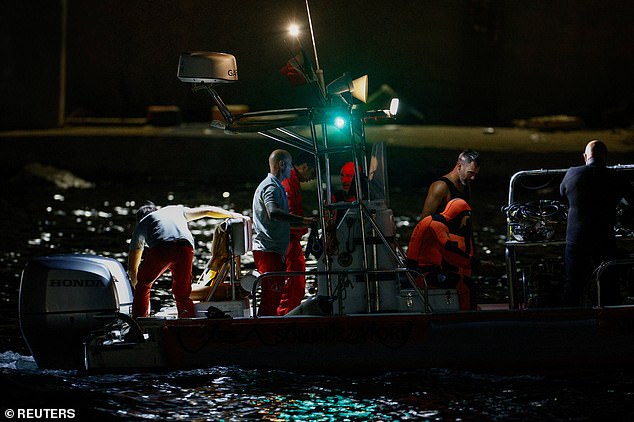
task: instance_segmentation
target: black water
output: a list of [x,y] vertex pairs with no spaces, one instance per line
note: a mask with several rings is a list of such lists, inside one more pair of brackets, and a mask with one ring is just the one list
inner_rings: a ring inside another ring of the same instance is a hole
[[[17,311],[20,272],[31,257],[61,253],[92,253],[115,258],[125,264],[127,244],[134,222],[133,211],[141,200],[150,199],[161,205],[180,203],[192,206],[210,204],[248,213],[253,186],[214,187],[202,183],[100,182],[90,189],[64,189],[33,179],[13,181],[4,185],[1,202],[0,287],[0,379],[6,392],[1,397],[1,409],[9,419],[11,412],[37,412],[30,415],[60,416],[62,410],[72,412],[77,420],[103,419],[114,420],[386,420],[448,420],[549,421],[634,420],[634,374],[616,372],[598,373],[589,368],[587,373],[527,374],[493,374],[441,369],[421,370],[364,377],[309,376],[282,371],[255,371],[232,367],[217,367],[188,371],[115,375],[86,375],[71,371],[44,371],[36,367],[19,333]],[[474,218],[480,253],[503,267],[505,231],[504,218],[499,211],[506,198],[506,192],[491,192],[481,189],[473,203],[478,213]],[[422,202],[419,192],[399,192],[396,188],[389,198],[396,217],[399,243],[406,245]],[[200,220],[191,225],[198,243],[194,273],[199,275],[210,256],[209,248],[215,220]],[[493,303],[507,300],[508,294],[504,276],[480,279],[479,301]],[[152,309],[172,305],[168,280],[160,279],[152,297]],[[253,264],[247,255],[242,263],[247,268]]]

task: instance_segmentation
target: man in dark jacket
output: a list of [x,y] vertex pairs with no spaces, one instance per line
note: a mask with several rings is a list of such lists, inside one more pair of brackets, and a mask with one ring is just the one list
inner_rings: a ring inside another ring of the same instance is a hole
[[565,261],[566,277],[563,294],[563,303],[568,306],[580,306],[583,292],[593,271],[601,262],[615,258],[617,254],[614,228],[616,219],[616,207],[623,198],[631,203],[634,196],[633,189],[627,179],[613,170],[606,167],[607,147],[602,141],[592,140],[587,145],[583,154],[586,165],[568,168],[560,187],[560,194],[568,199],[569,205],[566,239]]

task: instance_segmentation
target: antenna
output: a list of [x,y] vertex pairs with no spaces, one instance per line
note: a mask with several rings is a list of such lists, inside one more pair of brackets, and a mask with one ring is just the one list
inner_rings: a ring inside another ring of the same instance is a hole
[[326,92],[325,87],[323,72],[319,64],[316,46],[313,28],[308,0],[306,0],[306,6],[308,17],[309,24],[311,35],[316,64],[317,68],[315,72],[317,76],[319,84],[323,94],[325,95]]

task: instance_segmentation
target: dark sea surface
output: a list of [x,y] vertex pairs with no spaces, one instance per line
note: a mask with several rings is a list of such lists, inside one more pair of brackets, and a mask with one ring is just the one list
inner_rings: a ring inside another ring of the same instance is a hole
[[[406,420],[455,421],[555,421],[634,420],[634,374],[623,372],[597,372],[589,368],[585,373],[486,373],[450,370],[441,368],[367,376],[305,375],[282,371],[247,370],[237,367],[216,367],[186,371],[106,375],[87,375],[73,371],[38,370],[20,336],[17,309],[20,273],[31,257],[62,253],[89,253],[112,257],[126,264],[128,242],[134,223],[134,211],[140,202],[149,199],[159,204],[218,205],[249,214],[253,185],[233,185],[222,187],[192,182],[100,181],[87,188],[63,188],[37,178],[22,175],[3,184],[0,256],[0,379],[4,388],[1,404],[6,419],[17,419],[18,412],[30,411],[41,420],[63,419],[61,411],[72,412],[75,420],[176,420],[199,421],[234,420],[389,421]],[[483,186],[474,188],[474,225],[480,255],[498,263],[499,275],[479,279],[478,301],[485,303],[505,302],[508,298],[504,268],[505,224],[500,209],[507,199],[507,192],[488,191]],[[422,193],[392,189],[389,202],[396,217],[398,242],[405,247],[422,205]],[[191,227],[197,242],[194,276],[200,274],[209,258],[213,229],[219,220],[208,219],[192,222]],[[173,305],[168,280],[163,276],[152,291],[152,309]],[[307,186],[305,192],[306,208],[311,208],[311,188]],[[243,270],[253,266],[248,254],[243,260]],[[555,267],[560,258],[556,252],[548,262]]]

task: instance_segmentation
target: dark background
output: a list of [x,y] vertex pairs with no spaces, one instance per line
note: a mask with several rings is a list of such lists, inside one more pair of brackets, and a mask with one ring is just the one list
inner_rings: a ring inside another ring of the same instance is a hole
[[[549,0],[396,0],[391,2],[371,0],[310,0],[319,60],[327,83],[347,71],[355,77],[368,73],[371,95],[385,83],[397,92],[410,112],[403,116],[419,124],[475,124],[510,125],[513,119],[556,114],[579,115],[589,128],[629,125],[633,114],[634,36],[634,1]],[[149,105],[177,105],[185,121],[208,121],[211,102],[175,77],[180,52],[199,50],[224,52],[236,55],[240,80],[235,84],[219,88],[226,103],[246,104],[253,110],[304,105],[305,98],[278,72],[291,56],[285,43],[287,26],[293,19],[305,28],[303,42],[312,57],[304,0],[244,0],[222,1],[190,0],[61,0],[42,2],[3,2],[0,14],[0,129],[50,127],[59,126],[70,116],[119,117],[145,117]]]

